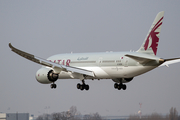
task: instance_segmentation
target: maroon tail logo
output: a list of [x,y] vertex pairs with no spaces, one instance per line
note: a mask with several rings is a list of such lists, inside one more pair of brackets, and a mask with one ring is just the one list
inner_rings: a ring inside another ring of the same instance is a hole
[[[159,35],[159,32],[155,32],[157,28],[161,25],[162,25],[162,22],[159,22],[164,18],[162,17],[156,24],[152,29],[148,36],[144,45],[144,49],[147,50],[148,46],[150,47],[148,48],[152,48],[153,51],[156,56],[157,50],[159,39],[157,36],[158,33]],[[151,45],[149,45],[150,42],[150,38],[152,41]]]

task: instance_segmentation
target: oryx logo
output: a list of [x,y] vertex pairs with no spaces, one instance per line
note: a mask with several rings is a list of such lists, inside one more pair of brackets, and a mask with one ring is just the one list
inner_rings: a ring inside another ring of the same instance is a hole
[[153,51],[156,56],[157,50],[159,39],[157,35],[158,34],[160,33],[155,31],[162,25],[162,22],[163,16],[154,26],[148,36],[144,45],[144,49],[147,50],[148,48],[152,48]]

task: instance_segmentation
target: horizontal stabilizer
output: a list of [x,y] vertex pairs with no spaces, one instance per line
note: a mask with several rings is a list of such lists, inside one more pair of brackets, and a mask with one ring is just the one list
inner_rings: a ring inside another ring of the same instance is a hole
[[180,62],[180,58],[173,58],[169,59],[165,59],[165,62],[158,67],[164,66],[168,66],[168,65]]
[[124,55],[126,56],[133,59],[141,64],[143,64],[147,63],[151,61],[155,61],[158,60],[158,59],[154,57],[150,57],[145,55],[144,56],[138,55],[133,55],[128,54]]

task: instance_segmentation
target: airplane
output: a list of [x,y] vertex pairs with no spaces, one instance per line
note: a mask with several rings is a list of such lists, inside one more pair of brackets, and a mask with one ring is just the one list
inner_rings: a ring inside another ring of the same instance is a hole
[[108,52],[86,53],[74,53],[60,54],[54,55],[46,59],[41,58],[20,50],[14,47],[9,42],[9,46],[12,51],[25,58],[43,66],[36,73],[36,79],[39,83],[46,84],[51,84],[50,86],[53,90],[58,86],[54,83],[59,79],[80,79],[83,84],[77,83],[77,89],[84,90],[89,90],[89,85],[85,84],[85,80],[104,79],[111,79],[115,82],[114,87],[115,89],[122,90],[120,89],[126,90],[127,86],[123,83],[128,83],[135,77],[142,74],[161,66],[167,66],[174,63],[180,62],[180,58],[164,59],[156,56],[159,42],[159,38],[162,24],[164,16],[164,11],[158,13],[154,20],[144,41],[140,48],[135,52]]

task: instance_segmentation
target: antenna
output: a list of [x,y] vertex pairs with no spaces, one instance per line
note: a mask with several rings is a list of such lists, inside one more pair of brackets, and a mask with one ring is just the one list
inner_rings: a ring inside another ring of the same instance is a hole
[[141,110],[142,103],[139,103],[140,107]]
[[142,103],[139,103],[140,107],[139,111],[138,112],[140,118],[141,120],[142,113],[141,109]]

